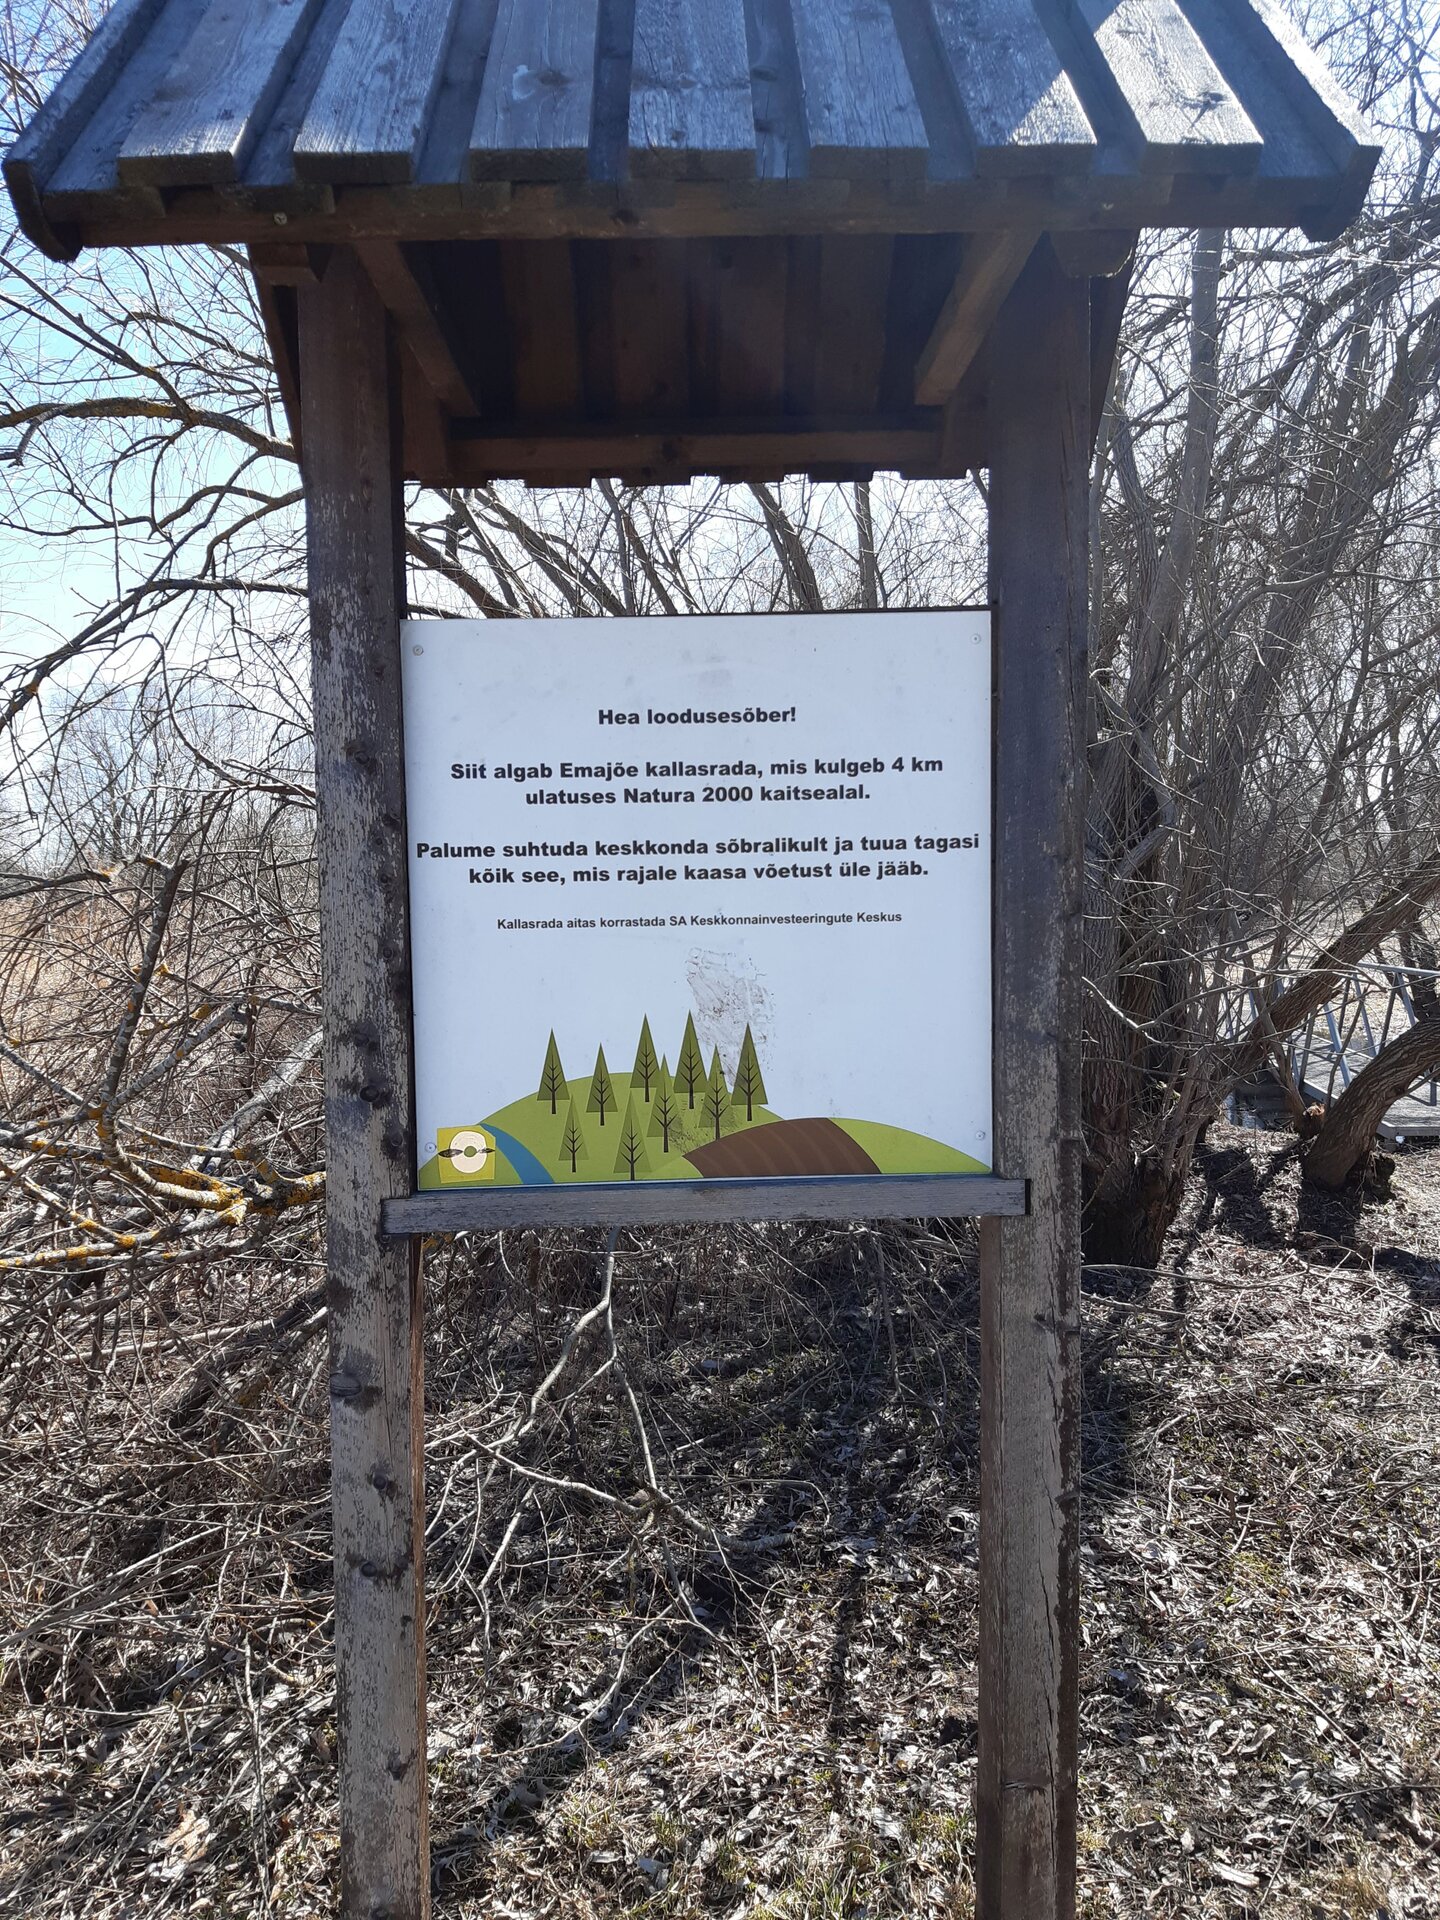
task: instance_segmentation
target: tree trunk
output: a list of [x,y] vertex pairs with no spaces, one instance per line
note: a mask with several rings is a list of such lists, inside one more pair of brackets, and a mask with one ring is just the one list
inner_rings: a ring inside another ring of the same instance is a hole
[[1392,1104],[1418,1082],[1440,1071],[1440,1022],[1423,1021],[1386,1047],[1367,1065],[1332,1106],[1304,1162],[1304,1179],[1308,1184],[1334,1189],[1342,1187],[1368,1152],[1384,1114]]
[[1098,1167],[1088,1162],[1083,1224],[1085,1260],[1091,1265],[1153,1268],[1160,1264],[1165,1236],[1182,1203],[1188,1159],[1181,1171],[1166,1165],[1163,1155],[1152,1148]]

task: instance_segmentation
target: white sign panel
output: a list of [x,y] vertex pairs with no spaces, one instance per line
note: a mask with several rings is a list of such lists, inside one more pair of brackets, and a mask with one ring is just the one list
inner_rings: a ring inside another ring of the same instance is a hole
[[584,620],[406,623],[403,656],[420,1188],[972,1173],[991,1167],[990,652],[988,614],[952,611]]

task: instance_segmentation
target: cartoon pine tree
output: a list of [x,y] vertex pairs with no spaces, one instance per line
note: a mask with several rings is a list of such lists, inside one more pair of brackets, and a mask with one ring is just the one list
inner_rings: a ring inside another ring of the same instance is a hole
[[612,1111],[615,1103],[615,1095],[602,1047],[597,1050],[596,1065],[591,1079],[586,1110],[599,1114],[599,1124],[603,1128],[607,1111]]
[[648,1171],[648,1160],[642,1127],[636,1117],[634,1092],[629,1095],[620,1131],[620,1138],[615,1167],[615,1173],[634,1181],[640,1172]]
[[706,1082],[704,1062],[699,1048],[692,1014],[687,1019],[675,1076],[676,1088],[685,1094],[689,1109],[696,1106],[697,1093],[703,1093]]
[[656,1082],[649,1132],[651,1136],[660,1135],[662,1142],[662,1152],[668,1155],[671,1150],[671,1135],[678,1132],[681,1115],[667,1061],[662,1058]]
[[641,1085],[646,1104],[650,1103],[652,1086],[658,1071],[658,1065],[647,1016],[643,1021],[631,1076],[632,1086],[637,1082]]
[[557,1113],[558,1097],[566,1091],[566,1079],[553,1029],[550,1034],[536,1101],[549,1101],[552,1115]]
[[753,1121],[755,1104],[765,1104],[768,1097],[750,1027],[747,1022],[738,1063],[733,1092],[736,1102],[744,1100],[747,1122]]
[[560,1151],[556,1158],[562,1161],[568,1157],[571,1174],[576,1173],[578,1160],[589,1157],[582,1128],[573,1098],[570,1102],[561,1138]]
[[714,1051],[709,1075],[706,1084],[702,1105],[705,1118],[713,1127],[714,1139],[718,1142],[730,1109],[730,1096],[717,1047]]

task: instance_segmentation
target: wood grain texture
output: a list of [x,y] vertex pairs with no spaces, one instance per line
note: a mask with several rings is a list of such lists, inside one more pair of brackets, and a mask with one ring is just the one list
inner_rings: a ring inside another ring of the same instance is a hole
[[[113,77],[111,85],[100,91],[93,114],[83,122],[49,181],[45,196],[46,211],[54,218],[65,218],[72,206],[79,209],[90,196],[114,193],[118,187],[117,156],[136,120],[192,34],[205,9],[206,0],[168,0],[137,51]],[[151,202],[161,209],[158,195]]]
[[1199,166],[1211,172],[1254,167],[1261,153],[1261,136],[1174,0],[1076,0],[1078,12],[1093,33],[1095,47],[1113,77],[1117,100],[1140,145],[1139,164],[1146,171]]
[[[10,191],[25,231],[57,259],[86,244],[247,244],[266,238],[263,221],[306,222],[306,242],[519,237],[691,237],[771,233],[962,232],[1011,226],[1300,225],[1318,237],[1334,232],[1358,210],[1379,154],[1374,135],[1269,0],[792,0],[494,0],[165,0],[122,0],[5,163]],[[736,54],[743,23],[755,151],[740,140],[742,86],[716,88],[715,40]],[[648,40],[650,19],[677,35],[675,56],[632,65],[636,5]],[[650,104],[682,132],[668,159],[650,121]],[[304,135],[299,173],[295,149],[313,107],[326,132]]]
[[755,176],[757,156],[743,0],[636,0],[628,133],[630,170],[634,175],[702,179]]
[[82,128],[106,98],[118,75],[128,67],[161,11],[164,0],[118,0],[101,21],[83,49],[5,155],[2,168],[23,231],[53,257],[73,258],[80,248],[77,236],[59,237],[45,215],[40,194]]
[[478,191],[470,185],[469,149],[478,100],[498,10],[497,0],[458,0],[448,51],[415,173],[416,184],[428,190],[425,198],[453,197],[458,204],[473,204],[503,195],[503,189],[496,183]]
[[1095,278],[1089,282],[1090,306],[1090,426],[1092,455],[1097,440],[1104,408],[1114,372],[1125,306],[1134,272],[1136,249],[1132,246],[1128,260],[1119,272]]
[[784,398],[785,334],[788,252],[783,240],[745,239],[688,242],[690,281],[690,368],[692,409],[701,416],[757,418],[781,409]]
[[614,405],[617,416],[641,414],[651,419],[682,419],[689,409],[689,314],[690,272],[685,242],[633,245],[617,241],[608,250],[609,283],[612,306],[610,337]]
[[418,1193],[385,1203],[385,1231],[396,1235],[529,1226],[818,1219],[942,1218],[1025,1213],[1025,1182],[1003,1181],[979,1175],[864,1178],[630,1183]]
[[160,187],[229,183],[238,180],[283,89],[319,7],[319,0],[211,0],[200,22],[131,128],[116,161],[121,179]]
[[545,180],[582,177],[585,173],[591,137],[599,11],[598,0],[501,0],[469,144],[472,177]]
[[995,1129],[997,1172],[1030,1181],[1030,1216],[982,1225],[980,1607],[977,1920],[1071,1920],[1074,1915],[1078,1620],[1081,943],[1085,753],[1089,422],[1088,287],[1064,276],[1047,245],[1037,248],[1001,313],[990,352],[991,404],[998,420],[990,468],[990,566],[995,618]]
[[424,250],[408,248],[389,240],[362,242],[356,250],[363,268],[398,327],[435,397],[450,414],[471,414],[478,404],[458,360],[453,339],[442,320]]
[[929,143],[891,11],[872,0],[791,0],[812,174],[876,174],[889,178],[917,178],[924,174]]
[[237,204],[289,214],[305,206],[333,211],[335,197],[326,183],[303,184],[296,174],[294,147],[311,102],[327,70],[331,54],[349,11],[349,0],[324,0],[275,106],[244,167],[240,184],[224,189],[227,198]]
[[1314,178],[1317,183],[1315,206],[1302,210],[1301,221],[1310,238],[1333,239],[1359,212],[1379,157],[1378,137],[1281,9],[1268,0],[1187,0],[1186,13],[1215,60],[1229,76],[1249,115],[1265,131],[1260,171],[1272,177]]
[[766,180],[803,179],[808,171],[808,154],[795,45],[788,0],[745,0],[745,20],[759,177]]
[[680,421],[670,425],[652,423],[548,422],[499,426],[457,420],[451,430],[451,460],[457,484],[475,485],[496,478],[521,478],[539,484],[557,484],[555,473],[586,476],[563,484],[587,484],[589,476],[644,473],[647,483],[691,475],[757,471],[772,476],[825,465],[876,470],[934,466],[941,454],[939,422],[911,415],[894,422],[869,417],[848,422],[795,419]]
[[1044,171],[1081,172],[1092,163],[1098,143],[1076,92],[1029,0],[926,0],[974,153],[977,172],[996,175]]
[[275,370],[283,408],[297,457],[304,460],[299,395],[299,340],[296,292],[294,287],[267,283],[256,276],[257,303],[267,344]]
[[815,340],[815,407],[823,413],[865,413],[876,405],[885,352],[890,273],[895,241],[891,235],[833,235],[821,240],[818,325]]
[[582,412],[583,386],[577,299],[571,244],[563,240],[509,243],[501,246],[501,280],[514,366],[515,407],[520,417],[536,421],[554,418],[575,420]]
[[411,1189],[413,1110],[399,636],[404,581],[397,380],[393,334],[385,310],[354,255],[340,249],[319,284],[300,293],[301,365],[316,751],[328,1161],[327,1241],[342,1913],[346,1920],[423,1920],[429,1911],[423,1620],[423,1386],[419,1255],[381,1236],[381,1205]]
[[294,165],[299,177],[339,182],[360,180],[403,183],[412,179],[443,73],[457,10],[457,0],[353,0],[294,144]]
[[942,405],[955,390],[977,354],[1039,236],[1033,232],[1023,229],[967,237],[959,271],[916,365],[914,398],[921,405]]

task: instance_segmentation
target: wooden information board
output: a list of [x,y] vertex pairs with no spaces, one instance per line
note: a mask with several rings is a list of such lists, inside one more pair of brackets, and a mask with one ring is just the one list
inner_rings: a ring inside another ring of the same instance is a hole
[[815,1206],[821,1185],[851,1218],[894,1208],[900,1180],[909,1211],[980,1210],[974,1182],[991,1170],[991,655],[985,610],[584,620],[406,622],[402,642],[417,1109],[417,1207],[448,1205],[465,1193],[476,1222],[750,1216],[767,1191]]

